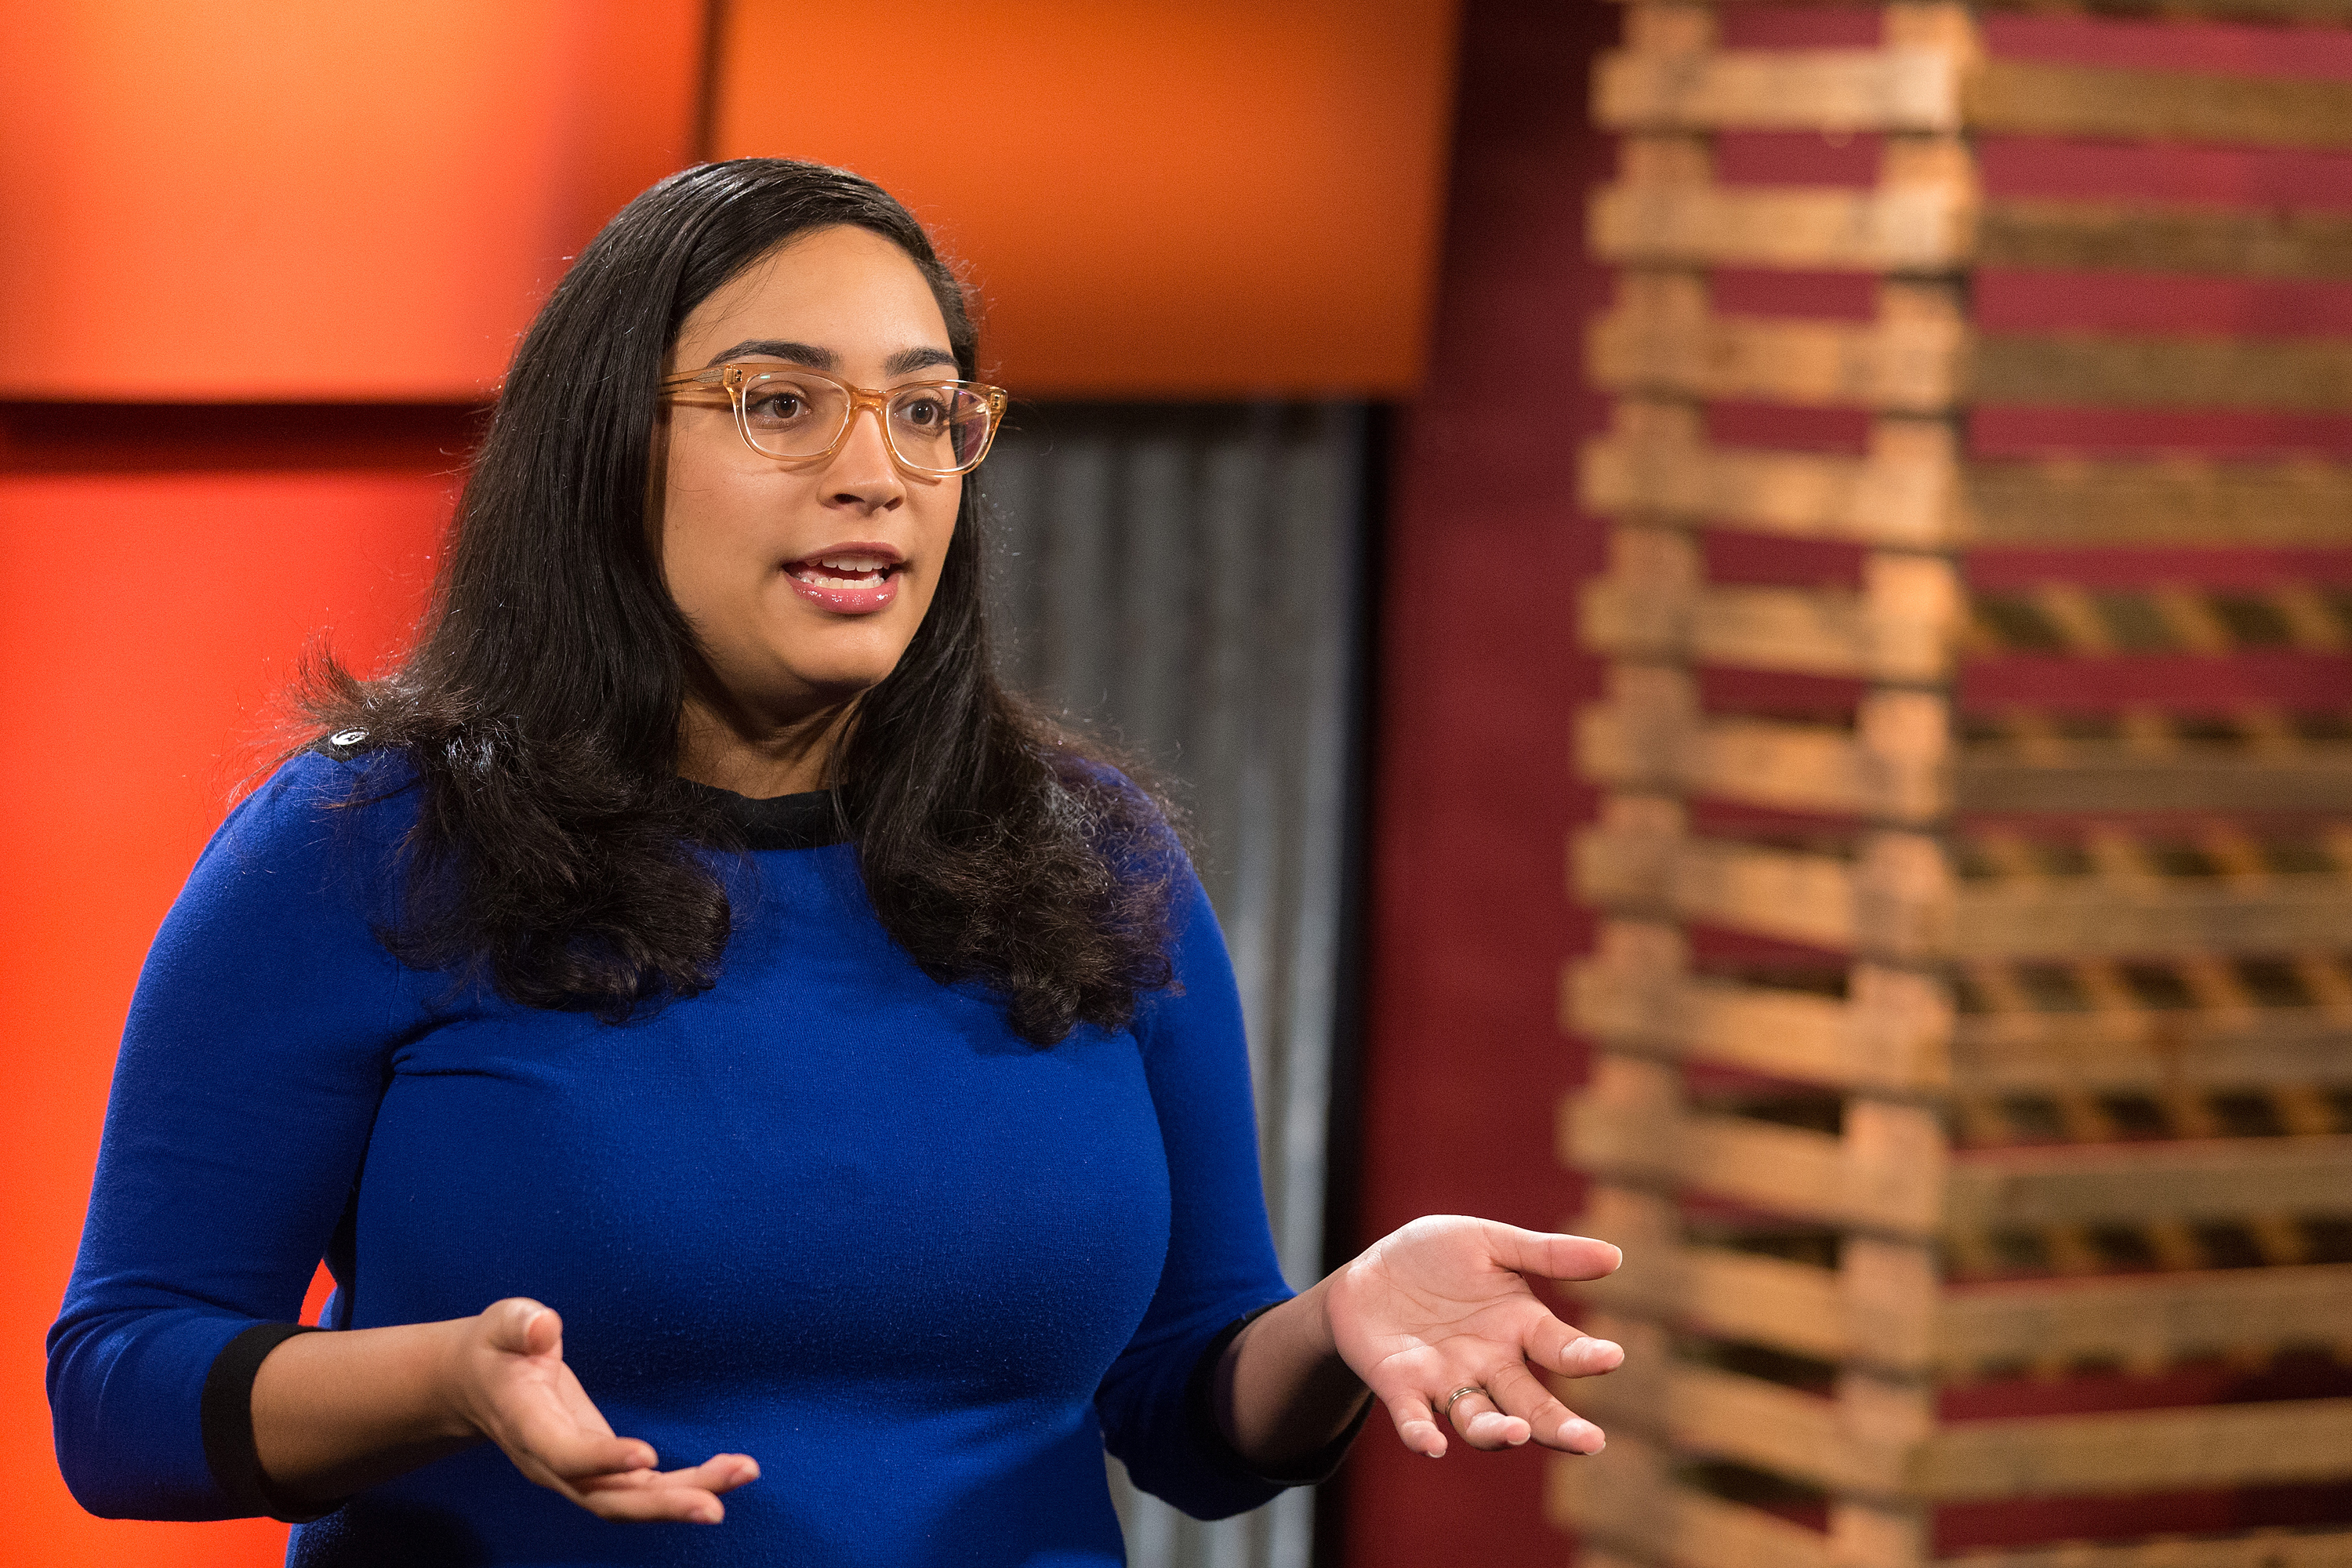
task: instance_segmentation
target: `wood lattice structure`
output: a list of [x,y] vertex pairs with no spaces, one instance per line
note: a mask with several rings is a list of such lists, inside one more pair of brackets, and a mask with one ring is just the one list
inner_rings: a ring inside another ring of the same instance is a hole
[[[1625,1247],[1625,1271],[1590,1290],[1585,1325],[1629,1344],[1622,1372],[1563,1392],[1612,1431],[1600,1459],[1554,1459],[1552,1510],[1607,1568],[2352,1568],[2352,680],[2330,701],[2131,702],[1969,704],[1965,672],[1986,660],[2345,658],[2352,645],[2352,577],[1970,586],[1979,552],[2352,548],[2352,465],[2316,457],[1976,457],[1963,434],[1972,407],[2006,404],[2321,416],[2352,413],[2352,338],[1990,329],[1970,318],[1979,269],[2119,270],[2315,283],[2352,281],[2352,213],[1988,194],[1975,144],[1986,133],[2352,152],[2352,82],[2001,59],[1984,46],[1983,4],[1886,4],[1875,47],[1727,47],[1714,4],[1630,3],[1624,45],[1595,68],[1594,115],[1623,138],[1620,176],[1591,199],[1590,245],[1621,270],[1616,303],[1589,335],[1589,374],[1616,398],[1612,426],[1581,453],[1581,503],[1613,522],[1609,564],[1580,596],[1583,639],[1612,661],[1606,698],[1581,715],[1575,750],[1605,805],[1570,847],[1572,890],[1605,913],[1599,950],[1563,974],[1562,1026],[1599,1046],[1593,1079],[1560,1107],[1560,1157],[1596,1178],[1581,1228]],[[1879,136],[1874,186],[1770,185],[1717,178],[1719,133],[1800,131]],[[1724,268],[1874,275],[1871,319],[1812,320],[1718,308],[1710,275]],[[1868,448],[1843,457],[1712,440],[1714,401],[1863,412]],[[2098,0],[2079,9],[2142,20],[2352,26],[2352,0]],[[1952,1520],[2042,1500],[2105,1500],[2154,1521],[1983,1545]],[[1709,542],[1731,533],[1807,562],[1836,544],[1859,563],[1830,577],[1716,581]],[[2305,1489],[2294,1528],[2181,1528],[2168,1500]],[[1711,670],[1794,679],[1811,701],[1709,696]]]

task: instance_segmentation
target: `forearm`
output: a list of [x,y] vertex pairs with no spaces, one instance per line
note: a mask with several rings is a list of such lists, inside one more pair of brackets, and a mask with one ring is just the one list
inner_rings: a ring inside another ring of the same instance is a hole
[[483,1436],[451,1398],[452,1367],[475,1319],[299,1335],[279,1345],[261,1363],[251,1391],[254,1440],[263,1473],[280,1496],[330,1502],[470,1446]]
[[1226,1437],[1244,1461],[1263,1475],[1281,1477],[1330,1447],[1356,1419],[1370,1394],[1337,1351],[1326,1306],[1329,1282],[1325,1281],[1255,1319],[1226,1350],[1215,1384],[1217,1415]]

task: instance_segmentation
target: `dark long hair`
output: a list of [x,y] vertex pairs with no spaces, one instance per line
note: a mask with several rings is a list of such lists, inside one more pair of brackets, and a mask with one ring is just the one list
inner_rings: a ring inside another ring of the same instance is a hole
[[[581,254],[525,336],[467,479],[421,640],[399,670],[366,683],[323,661],[304,697],[319,735],[352,729],[411,763],[422,799],[407,850],[400,913],[379,934],[404,962],[478,979],[525,1005],[592,1011],[610,1022],[715,984],[734,919],[708,847],[728,837],[709,796],[677,777],[680,707],[701,658],[690,626],[668,594],[646,535],[656,382],[683,321],[712,291],[793,236],[825,226],[856,225],[894,241],[923,273],[943,314],[961,374],[976,376],[976,333],[960,286],[907,210],[873,183],[836,169],[777,159],[742,159],[685,170],[637,196]],[[1013,1028],[1041,1046],[1063,1038],[1076,1023],[1120,1027],[1143,993],[1165,985],[1176,849],[1160,801],[999,687],[983,611],[983,509],[969,479],[931,605],[895,671],[862,697],[834,770],[866,889],[884,927],[935,980],[975,980],[1001,993]]]

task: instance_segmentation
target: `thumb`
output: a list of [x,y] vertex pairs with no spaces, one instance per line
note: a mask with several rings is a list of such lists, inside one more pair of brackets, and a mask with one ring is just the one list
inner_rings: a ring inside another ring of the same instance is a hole
[[1484,1225],[1486,1245],[1492,1262],[1522,1275],[1555,1280],[1589,1280],[1600,1279],[1616,1270],[1623,1258],[1619,1248],[1604,1241],[1571,1235],[1533,1232],[1491,1220]]
[[495,1303],[482,1313],[488,1341],[494,1349],[516,1354],[534,1356],[560,1352],[562,1331],[561,1317],[551,1309],[529,1298],[511,1298]]

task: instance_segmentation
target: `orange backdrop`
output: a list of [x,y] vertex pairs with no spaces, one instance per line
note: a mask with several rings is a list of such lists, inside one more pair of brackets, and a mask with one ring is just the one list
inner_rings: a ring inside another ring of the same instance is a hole
[[164,0],[8,0],[0,16],[10,66],[0,100],[0,203],[10,240],[0,247],[0,397],[174,401],[237,399],[473,401],[495,382],[531,308],[574,251],[628,195],[689,160],[703,24],[697,0],[412,0],[393,7],[265,0],[193,5]]
[[878,25],[866,7],[782,0],[727,0],[719,37],[714,149],[719,155],[792,155],[841,164],[875,178],[909,204],[950,253],[968,260],[985,296],[983,347],[1006,385],[1025,395],[1214,397],[1257,393],[1398,395],[1418,383],[1424,356],[1453,87],[1454,0],[1135,0],[1080,5],[1065,0],[974,0],[925,14],[920,26]]

